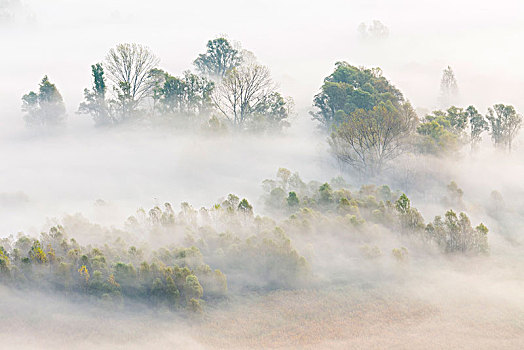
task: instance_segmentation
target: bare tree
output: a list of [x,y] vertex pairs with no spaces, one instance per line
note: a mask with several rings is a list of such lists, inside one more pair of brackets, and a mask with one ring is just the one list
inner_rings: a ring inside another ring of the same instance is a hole
[[401,154],[405,148],[407,138],[414,130],[418,121],[416,114],[409,103],[405,103],[398,109],[390,105],[382,104],[375,107],[370,111],[359,109],[345,117],[345,121],[333,132],[329,141],[333,153],[341,162],[346,163],[363,175],[377,176],[387,163]]
[[113,86],[117,99],[117,108],[120,110],[122,119],[128,119],[133,113],[139,105],[142,100],[149,95],[154,86],[154,80],[149,72],[158,64],[159,60],[147,47],[137,44],[129,44],[120,44],[110,50],[106,58],[105,65],[109,80],[115,85]]
[[274,85],[271,79],[269,71],[266,67],[256,64],[251,64],[231,69],[217,87],[212,97],[212,99],[216,107],[235,127],[242,128],[258,109],[259,111],[259,106],[267,101],[269,95],[274,92]]

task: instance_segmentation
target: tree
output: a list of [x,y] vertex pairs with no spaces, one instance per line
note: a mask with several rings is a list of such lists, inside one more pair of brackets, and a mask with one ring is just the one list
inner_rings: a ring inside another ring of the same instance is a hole
[[518,133],[522,125],[522,117],[516,111],[513,106],[501,104],[498,104],[489,109],[486,117],[490,123],[491,128],[490,129],[491,136],[495,146],[507,149],[511,152],[513,140]]
[[207,44],[207,52],[199,55],[194,64],[199,72],[212,78],[213,79],[223,79],[229,71],[239,66],[242,62],[242,56],[240,52],[232,46],[226,38],[221,37],[211,40],[209,40]]
[[188,301],[192,299],[197,299],[197,300],[203,296],[203,289],[199,282],[197,276],[193,275],[188,275],[186,278],[184,286],[184,291],[187,303]]
[[482,139],[481,135],[485,131],[489,130],[488,122],[484,116],[478,112],[478,110],[473,106],[469,106],[465,112],[470,124],[470,142],[472,151],[479,144]]
[[178,302],[179,296],[180,294],[178,289],[172,277],[168,275],[166,279],[165,292],[167,300],[169,306],[173,308]]
[[106,98],[106,84],[104,76],[104,70],[101,63],[96,64],[91,66],[93,79],[93,85],[91,91],[87,89],[84,89],[84,96],[85,102],[82,102],[79,107],[78,113],[85,114],[90,114],[93,118],[95,125],[99,126],[113,124],[115,121],[110,112]]
[[389,36],[389,31],[388,27],[378,20],[373,20],[372,24],[368,25],[364,23],[360,24],[357,29],[362,39],[375,39],[373,40],[384,39]]
[[89,271],[86,266],[87,265],[82,265],[78,270],[79,275],[82,280],[84,281],[84,287],[87,287],[90,277]]
[[466,134],[465,131],[468,124],[468,120],[469,112],[462,110],[464,109],[452,106],[446,111],[439,110],[427,115],[424,119],[422,124],[417,127],[417,133],[421,136],[418,143],[418,148],[421,153],[430,153],[438,155],[453,153],[458,150],[460,145],[465,141]]
[[141,101],[150,95],[154,86],[154,80],[150,73],[158,65],[159,60],[147,47],[133,43],[129,44],[120,44],[110,50],[106,58],[105,65],[110,80],[113,84],[113,90],[117,98],[113,102],[115,110],[119,116],[119,121],[124,121],[128,120],[134,116]]
[[403,193],[395,203],[395,208],[399,216],[401,228],[410,232],[415,232],[424,228],[424,221],[421,215],[416,208],[411,207],[410,201],[408,197]]
[[349,165],[362,175],[374,176],[380,174],[389,161],[393,160],[406,150],[407,140],[414,130],[418,121],[416,114],[408,103],[404,104],[400,110],[395,108],[390,101],[389,105],[382,103],[371,110],[359,109],[347,116],[342,124],[334,130],[329,140],[332,152],[338,160]]
[[447,108],[452,105],[456,104],[458,99],[458,86],[456,78],[452,69],[449,65],[443,72],[442,78],[441,80],[440,89],[439,104],[441,108]]
[[382,71],[378,68],[371,69],[359,68],[352,66],[346,62],[337,62],[335,70],[332,74],[324,79],[324,83],[321,88],[321,92],[314,97],[314,106],[318,108],[318,111],[312,113],[313,119],[318,120],[326,130],[331,131],[334,126],[338,126],[344,122],[344,117],[351,114],[359,109],[366,111],[370,111],[381,103],[391,102],[395,108],[403,104],[404,100],[401,92],[392,85],[382,75]]
[[294,208],[298,207],[299,203],[299,200],[297,195],[296,192],[292,191],[293,192],[289,192],[287,199],[288,200],[286,200],[289,207]]
[[50,82],[47,76],[44,77],[39,85],[39,91],[36,93],[32,91],[22,97],[22,111],[27,112],[24,117],[27,127],[39,127],[43,128],[57,126],[63,123],[65,118],[65,108],[62,97],[55,85]]
[[489,252],[487,237],[488,229],[481,223],[476,228],[472,228],[470,220],[465,213],[456,214],[452,209],[446,212],[444,220],[439,216],[435,217],[434,221],[426,226],[426,233],[441,249],[447,253],[453,253],[458,252],[463,253],[486,254]]
[[248,123],[249,128],[256,131],[278,131],[290,125],[286,120],[292,112],[293,104],[293,100],[289,98],[285,99],[279,92],[271,92],[263,98],[256,108],[253,114],[253,118]]
[[250,215],[253,215],[253,208],[249,202],[245,198],[241,200],[237,208],[240,212]]
[[215,106],[228,121],[235,127],[239,129],[245,129],[250,128],[250,123],[253,123],[256,118],[261,116],[267,119],[272,126],[283,121],[288,115],[286,111],[282,111],[281,107],[285,108],[286,104],[282,99],[280,95],[276,92],[267,67],[256,64],[251,64],[238,67],[229,71],[218,85],[212,97]]
[[165,72],[156,69],[152,72],[156,77],[157,83],[153,91],[154,93],[155,106],[161,113],[174,115],[179,114],[190,116],[202,114],[206,112],[210,109],[211,101],[211,94],[214,88],[214,83],[203,77],[193,74],[188,71],[184,72],[184,76],[180,78],[172,76]]

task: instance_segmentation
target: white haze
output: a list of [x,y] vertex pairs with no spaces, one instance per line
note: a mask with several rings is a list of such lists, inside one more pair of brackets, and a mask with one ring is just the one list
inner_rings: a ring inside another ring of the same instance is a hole
[[[147,206],[159,201],[191,201],[197,206],[210,204],[220,196],[233,192],[256,199],[259,194],[258,184],[283,165],[310,179],[327,180],[339,172],[327,164],[325,136],[313,138],[314,125],[307,113],[324,77],[331,72],[336,61],[345,60],[356,65],[381,66],[386,77],[401,89],[416,107],[431,110],[436,104],[442,68],[448,65],[453,67],[457,76],[463,104],[474,104],[482,110],[495,103],[510,103],[522,110],[521,92],[524,88],[523,48],[515,40],[524,34],[524,26],[516,19],[524,7],[511,0],[484,4],[471,1],[325,1],[320,3],[255,1],[246,6],[243,1],[229,1],[198,3],[168,3],[160,1],[21,1],[17,7],[13,5],[11,18],[0,26],[2,53],[0,60],[0,107],[0,144],[1,168],[0,193],[24,192],[42,215],[6,218],[0,228],[11,231],[25,229],[42,221],[42,216],[58,216],[67,211],[83,211],[97,199],[126,205],[126,209]],[[100,135],[88,117],[75,114],[84,88],[91,86],[90,65],[103,60],[108,49],[121,42],[138,42],[149,46],[161,59],[161,67],[175,75],[192,68],[191,62],[205,47],[206,40],[220,34],[241,42],[245,48],[255,53],[261,63],[268,65],[284,94],[294,97],[298,115],[288,138],[250,141],[205,141],[189,136],[169,136]],[[68,135],[41,139],[25,131],[20,110],[21,96],[34,88],[45,73],[57,85],[65,100],[68,112]],[[371,42],[360,39],[356,29],[360,22],[368,23],[377,18],[390,28],[390,38]]]
[[[0,17],[0,200],[0,238],[22,231],[34,235],[65,215],[79,213],[99,224],[119,226],[138,208],[170,202],[176,207],[185,200],[197,207],[212,205],[230,192],[249,199],[258,214],[263,211],[261,180],[273,177],[280,166],[300,173],[304,180],[327,181],[341,173],[329,155],[325,134],[319,133],[308,112],[325,76],[331,73],[337,60],[368,67],[381,67],[385,75],[418,108],[430,110],[436,107],[442,70],[450,64],[458,79],[462,105],[475,104],[481,112],[495,103],[511,104],[524,113],[524,48],[519,41],[524,35],[524,4],[514,0],[493,2],[436,0],[280,1],[217,1],[183,2],[118,0],[114,1],[28,0],[11,7],[11,18]],[[520,139],[512,156],[495,153],[486,134],[482,151],[472,158],[466,151],[459,160],[420,159],[407,165],[411,183],[404,183],[402,171],[382,181],[406,191],[427,222],[447,209],[440,203],[447,183],[454,179],[464,191],[465,209],[475,225],[482,221],[490,228],[491,260],[463,264],[465,269],[456,271],[454,263],[420,256],[413,250],[414,267],[405,278],[392,267],[387,271],[392,281],[381,281],[374,268],[357,266],[348,251],[357,252],[359,247],[351,242],[340,243],[335,233],[316,245],[316,269],[359,275],[377,285],[379,299],[407,298],[430,304],[429,316],[417,325],[417,317],[390,329],[379,322],[378,329],[384,326],[392,343],[372,334],[355,342],[354,347],[367,348],[377,344],[402,346],[401,338],[410,332],[421,336],[439,327],[456,335],[456,339],[441,343],[442,347],[479,347],[474,336],[489,328],[485,347],[514,348],[522,338],[523,311],[522,250],[524,144]],[[149,46],[161,59],[160,67],[177,76],[189,68],[208,40],[222,33],[240,43],[270,69],[283,94],[294,98],[297,110],[291,126],[283,135],[267,137],[232,135],[208,138],[189,133],[95,129],[89,117],[75,114],[84,89],[91,86],[90,65],[102,61],[110,48],[121,42],[136,42]],[[85,306],[59,301],[55,296],[13,294],[0,288],[0,297],[10,307],[3,308],[0,334],[9,348],[68,348],[70,341],[78,342],[78,348],[206,347],[206,343],[243,348],[275,344],[229,343],[207,337],[220,331],[220,319],[233,338],[259,333],[259,327],[278,334],[275,324],[298,322],[290,313],[273,318],[272,311],[285,307],[299,313],[302,305],[289,302],[289,292],[282,291],[268,297],[258,296],[229,310],[209,310],[208,324],[195,328],[168,315],[104,314]],[[41,136],[25,129],[20,108],[22,95],[35,88],[46,73],[64,97],[68,113],[68,125],[61,134]],[[377,19],[389,27],[390,35],[385,40],[365,41],[358,36],[357,26]],[[487,206],[492,190],[501,192],[508,210],[506,225],[500,228]],[[337,323],[337,307],[329,304],[340,297],[337,293],[320,298],[333,307],[326,324]],[[252,304],[258,312],[252,326],[236,324],[239,312],[248,319]],[[389,248],[400,246],[399,241],[379,232],[379,242]],[[413,347],[438,348],[439,344],[417,343],[415,338]],[[360,301],[367,300],[362,291],[347,292]],[[489,343],[500,334],[507,335],[506,343]],[[322,347],[346,348],[335,341]],[[296,246],[307,251],[306,242],[295,241]],[[103,208],[94,204],[99,198],[108,203]],[[453,330],[458,318],[466,325]],[[36,334],[41,342],[37,344],[31,335]],[[476,326],[479,318],[487,327]],[[307,313],[301,320],[312,321]]]

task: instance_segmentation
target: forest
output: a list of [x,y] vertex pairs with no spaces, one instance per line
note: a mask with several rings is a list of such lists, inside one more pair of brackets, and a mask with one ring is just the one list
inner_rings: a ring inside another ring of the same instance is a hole
[[[253,205],[233,194],[210,208],[193,209],[189,203],[183,203],[177,214],[169,202],[128,218],[122,237],[134,237],[131,243],[119,237],[116,241],[97,246],[80,246],[75,239],[75,232],[67,232],[59,224],[35,239],[27,236],[4,239],[0,251],[2,279],[5,284],[18,288],[45,288],[73,296],[86,295],[103,303],[124,304],[127,299],[156,307],[202,311],[201,302],[227,297],[229,287],[263,289],[300,288],[316,281],[307,261],[292,245],[290,238],[323,228],[358,236],[379,225],[393,234],[423,243],[427,249],[449,254],[485,255],[489,253],[488,228],[480,222],[474,228],[465,212],[457,213],[450,209],[427,224],[405,194],[393,191],[386,185],[366,184],[354,192],[341,176],[323,184],[313,181],[305,183],[297,173],[281,167],[276,178],[262,181],[266,192],[264,201],[270,216],[255,215]],[[292,103],[277,92],[266,67],[257,64],[253,54],[235,47],[224,37],[208,40],[205,53],[199,55],[193,63],[198,74],[186,71],[183,77],[175,77],[157,67],[159,60],[148,48],[137,44],[119,44],[108,52],[105,62],[91,65],[93,86],[84,90],[85,101],[80,104],[78,113],[92,117],[95,127],[119,127],[125,124],[134,124],[136,128],[159,127],[190,128],[200,126],[205,133],[253,132],[277,133],[287,126]],[[317,110],[310,115],[326,135],[332,155],[350,172],[372,181],[396,158],[408,153],[451,157],[466,146],[474,151],[484,132],[489,133],[494,146],[510,152],[512,142],[520,130],[522,119],[513,106],[496,104],[484,116],[473,106],[462,108],[453,106],[432,112],[420,119],[408,100],[384,77],[380,68],[357,68],[345,62],[337,62],[333,73],[326,77],[312,104]],[[45,75],[36,93],[32,91],[22,97],[22,109],[27,127],[52,132],[66,121],[64,103],[57,87]],[[443,72],[440,98],[443,105],[449,105],[453,99],[457,83],[452,69],[448,66]],[[450,205],[460,205],[462,190],[452,181],[447,187]],[[401,246],[391,249],[390,256],[399,261],[406,259],[409,250]],[[366,258],[383,255],[380,247],[363,245],[362,252]],[[166,242],[155,250],[137,238],[144,234],[151,242]],[[185,232],[185,238],[176,245],[168,237],[184,235],[178,232]]]
[[[9,348],[133,348],[301,348],[518,348],[524,338],[523,259],[522,114],[520,90],[524,77],[509,57],[505,68],[496,49],[506,41],[488,42],[483,50],[475,40],[469,42],[450,29],[440,39],[426,23],[442,23],[411,1],[412,23],[422,35],[398,19],[404,16],[383,3],[383,20],[367,19],[368,5],[355,4],[356,13],[344,19],[335,3],[302,9],[309,17],[284,20],[262,6],[246,18],[229,19],[226,33],[217,34],[204,28],[221,19],[189,4],[175,16],[149,9],[142,1],[131,1],[127,10],[110,5],[84,5],[82,15],[64,1],[50,7],[31,1],[0,0],[0,30],[9,49],[0,72],[7,78],[0,88],[1,122],[0,145],[0,295],[6,307],[0,314],[0,334]],[[310,19],[321,15],[341,19],[313,28]],[[209,19],[190,32],[187,24],[199,16]],[[281,3],[282,12],[295,13],[296,7]],[[245,12],[232,3],[227,7],[237,14]],[[485,30],[508,34],[504,26]],[[449,15],[457,29],[462,19]],[[16,52],[19,39],[29,45]],[[53,10],[68,16],[54,19]],[[87,36],[84,45],[80,45],[79,33]],[[225,18],[225,8],[213,9]],[[346,30],[322,33],[325,28]]]

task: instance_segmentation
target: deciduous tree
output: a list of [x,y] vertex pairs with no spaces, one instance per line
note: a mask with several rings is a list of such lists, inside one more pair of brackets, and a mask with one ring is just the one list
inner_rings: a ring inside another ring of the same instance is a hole
[[288,115],[287,105],[278,92],[276,92],[267,67],[256,64],[249,64],[240,66],[229,71],[217,86],[212,97],[215,106],[221,113],[232,125],[238,129],[251,129],[257,118],[264,118],[267,123],[272,126],[283,127],[282,121],[286,119]]
[[395,108],[391,103],[386,104],[382,103],[371,110],[359,109],[344,118],[344,122],[334,130],[329,141],[333,153],[338,160],[349,165],[363,175],[368,175],[372,176],[380,174],[388,162],[400,155],[406,148],[408,138],[414,130],[418,119],[408,102],[399,109]]
[[381,103],[391,102],[396,107],[400,106],[404,101],[402,93],[391,84],[387,79],[382,76],[382,71],[378,68],[371,69],[354,67],[346,62],[337,62],[335,70],[332,74],[325,78],[320,93],[315,96],[313,105],[319,109],[312,113],[313,119],[318,120],[326,130],[331,131],[333,126],[337,126],[341,124],[345,121],[345,117],[360,109],[366,111],[370,111]]
[[486,117],[490,123],[490,133],[495,146],[507,149],[511,152],[512,144],[522,125],[522,118],[511,105],[498,104],[489,109]]
[[229,71],[239,66],[242,62],[242,56],[239,50],[235,49],[226,38],[221,37],[211,40],[209,40],[207,44],[207,50],[205,54],[200,54],[194,62],[194,64],[199,72],[210,77],[210,78],[219,80],[225,77]]
[[119,116],[118,121],[125,121],[135,116],[137,109],[142,101],[151,94],[154,84],[154,80],[150,73],[158,64],[159,60],[152,52],[149,48],[135,43],[130,44],[120,44],[110,50],[105,60],[104,67],[106,68],[109,80],[113,83],[113,90],[116,98],[114,101],[115,110]]

